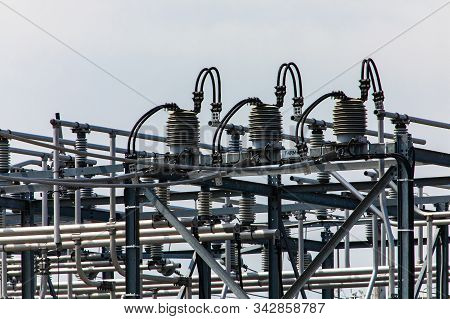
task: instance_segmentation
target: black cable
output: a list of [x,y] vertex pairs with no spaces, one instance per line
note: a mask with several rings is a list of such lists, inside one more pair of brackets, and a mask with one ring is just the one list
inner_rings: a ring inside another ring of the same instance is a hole
[[370,78],[370,80],[372,84],[373,91],[374,93],[379,91],[379,89],[377,88],[375,80],[372,69],[370,66],[371,65],[367,63],[366,70],[366,77]]
[[210,69],[207,70],[207,71],[203,73],[203,77],[202,78],[200,87],[200,91],[203,92],[204,85],[207,77],[209,76],[211,80],[212,84],[213,96],[213,103],[217,103],[216,90],[216,86],[214,76]]
[[[131,143],[134,133],[134,132],[139,124],[150,114],[152,114],[153,111],[154,113],[154,109],[153,107],[152,109],[147,112],[139,118],[139,119],[134,125],[128,137],[127,148],[127,153],[130,154],[131,148]],[[154,108],[160,108],[161,107],[162,107],[161,105]]]
[[290,65],[292,63],[289,63],[286,68],[284,68],[283,76],[283,80],[282,85],[285,86],[286,86],[286,81],[287,71],[289,71],[290,72],[293,84],[294,93],[294,97],[298,97],[297,92],[297,85],[295,76],[293,71]]
[[302,81],[301,74],[299,68],[294,62],[290,62],[288,65],[293,67],[295,70],[297,74],[298,87],[299,93],[299,97],[303,97],[303,92]]
[[[238,102],[237,104],[232,107],[232,108],[225,116],[219,124],[214,134],[212,144],[212,153],[214,154],[216,151],[216,142],[218,135],[219,137],[218,143],[218,147],[217,151],[220,153],[221,152],[220,145],[220,140],[222,136],[223,130],[225,129],[226,125],[233,115],[243,106],[248,103],[255,102],[262,102],[257,98],[248,98]],[[220,136],[219,134],[220,131]]]
[[304,133],[303,131],[305,122],[308,116],[312,111],[315,107],[325,100],[330,97],[339,98],[346,98],[346,95],[341,91],[335,91],[337,92],[333,92],[325,94],[320,97],[309,106],[301,116],[301,117],[297,123],[295,131],[295,140],[298,147],[300,145],[299,134],[299,126],[300,128],[301,143],[304,144]]
[[367,59],[365,59],[362,61],[361,68],[361,75],[360,79],[363,80],[367,78],[365,74],[367,62]]
[[195,87],[194,91],[197,92],[198,92],[198,88],[200,80],[204,72],[208,71],[210,69],[206,68],[203,68],[199,73],[196,80]]
[[153,109],[153,112],[149,113],[138,125],[135,130],[133,134],[133,139],[132,144],[133,148],[132,150],[132,154],[136,154],[136,144],[137,136],[140,130],[143,125],[149,118],[160,110],[161,110],[166,106],[161,106]]
[[[221,138],[226,125],[234,114],[243,106],[249,102],[249,98],[239,102],[228,112],[220,123],[215,132],[213,139],[213,154],[215,151],[216,139],[217,141],[217,152],[221,154]],[[217,139],[218,136],[218,141]]]
[[[211,67],[209,68],[203,68],[200,72],[197,77],[193,94],[194,94],[194,111],[198,114],[201,110],[201,106],[204,98],[203,91],[205,82],[207,77],[209,76],[211,80],[213,93],[212,92],[213,98],[213,103],[212,101],[213,108],[218,106],[220,113],[221,105],[221,99],[222,95],[221,90],[221,80],[219,70],[215,67]],[[217,86],[215,85],[217,80]]]
[[219,103],[223,102],[221,100],[221,89],[222,91],[221,79],[220,74],[217,68],[215,67],[210,67],[209,69],[210,71],[215,73],[216,74],[217,86],[217,102]]
[[287,67],[287,63],[284,63],[279,67],[277,75],[277,86],[281,86],[280,85],[281,74],[285,66],[286,67]]
[[367,61],[367,64],[372,66],[376,76],[377,80],[378,87],[378,91],[382,91],[382,87],[381,80],[377,67],[373,59],[371,58],[370,57]]
[[297,65],[293,62],[284,63],[279,67],[277,75],[277,82],[275,94],[277,98],[277,103],[275,104],[279,107],[282,107],[286,93],[286,82],[287,72],[289,71],[292,79],[294,94],[293,101],[294,99],[294,106],[303,106],[303,92],[301,74],[299,69]]

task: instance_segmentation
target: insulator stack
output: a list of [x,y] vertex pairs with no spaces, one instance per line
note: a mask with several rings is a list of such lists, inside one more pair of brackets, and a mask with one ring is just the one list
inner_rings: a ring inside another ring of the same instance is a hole
[[161,186],[163,187],[155,187],[155,192],[157,196],[164,205],[168,206],[170,201],[170,191],[169,187]]
[[0,228],[5,228],[6,226],[6,211],[4,210],[0,210]]
[[[161,260],[163,256],[162,254],[163,252],[163,245],[161,244],[153,244],[149,245],[144,245],[144,250],[148,253],[149,253],[151,259],[154,260]],[[169,206],[170,202],[170,191],[169,187],[155,187],[155,193],[163,204],[167,206]],[[150,179],[143,178],[142,181],[144,182],[149,181],[153,181]]]
[[394,133],[395,135],[400,134],[406,134],[408,133],[408,129],[406,125],[395,125],[394,129]]
[[[312,261],[312,257],[311,253],[308,252],[304,254],[304,267],[303,271],[310,265]],[[299,265],[299,260],[297,260],[297,264]],[[298,255],[297,258],[298,259],[299,259]]]
[[[368,241],[371,242],[373,238],[373,231],[372,222],[365,224],[365,234]],[[372,215],[372,213],[368,213],[368,217],[371,217]]]
[[[373,238],[373,233],[372,220],[371,222],[365,225],[365,231],[366,237],[369,242],[372,242]],[[377,224],[378,234],[379,235],[380,235],[380,231],[379,224]],[[371,214],[367,216],[372,216],[372,214]]]
[[275,106],[261,105],[253,105],[249,117],[249,138],[252,143],[254,149],[265,149],[268,144],[272,145],[281,143],[282,137],[282,117],[279,108]]
[[10,162],[10,154],[9,143],[8,139],[0,138],[0,173],[7,173],[9,172]]
[[239,135],[237,134],[233,134],[229,136],[231,137],[230,138],[228,146],[228,151],[231,152],[240,152],[242,149],[242,142]]
[[385,196],[389,199],[397,199],[398,197],[397,193],[393,188],[389,188],[389,190],[388,190],[386,195],[388,196]]
[[82,188],[80,192],[81,194],[81,198],[86,198],[93,197],[94,193],[92,188],[83,188],[83,190]]
[[[78,151],[83,152],[87,152],[87,144],[86,131],[84,130],[79,130],[81,131],[77,131],[77,137],[75,143],[75,149]],[[76,166],[80,168],[88,166],[87,165],[87,157],[84,155],[76,154],[75,160],[76,162]],[[80,194],[81,198],[90,198],[94,196],[94,193],[92,188],[83,188],[80,190]],[[83,205],[83,207],[94,207],[91,205]],[[70,196],[72,194],[68,193],[67,192],[66,196]],[[89,176],[84,176],[85,178],[89,178]]]
[[[323,147],[324,141],[324,137],[323,130],[313,128],[310,135],[310,149],[312,150],[316,149],[320,149]],[[317,178],[318,182],[322,184],[329,183],[330,179],[330,174],[326,172],[320,172],[318,173],[317,174]]]
[[286,227],[286,223],[290,222],[289,221],[289,214],[284,213],[282,216],[282,221],[285,226],[284,228],[285,230],[286,237],[291,237],[291,230],[293,229]]
[[269,250],[267,247],[263,246],[261,254],[261,268],[263,272],[268,272],[269,270]]
[[[86,133],[78,133],[77,136],[75,143],[75,149],[78,151],[83,152],[87,152],[87,142]],[[75,159],[76,162],[78,167],[86,167],[87,160],[85,155],[76,154]]]
[[163,259],[163,245],[161,244],[153,244],[149,246],[149,251],[147,250],[149,252],[151,260],[159,260]]
[[231,245],[230,258],[230,262],[232,271],[237,272],[238,272],[239,268],[238,257],[238,244],[235,242],[234,241]]
[[167,124],[167,144],[170,149],[170,153],[175,154],[179,154],[189,152],[196,154],[198,153],[199,133],[199,122],[196,113],[190,111],[178,110],[169,112],[169,116]]
[[197,209],[199,218],[210,218],[211,216],[211,211],[210,213],[211,207],[211,192],[205,191],[200,191],[198,194],[197,205]]
[[243,225],[249,225],[255,222],[255,213],[253,212],[253,208],[255,204],[255,198],[253,194],[243,194],[243,197],[240,199],[239,204],[239,211],[238,218],[242,226]]
[[365,135],[367,123],[367,112],[365,107],[361,100],[357,99],[346,99],[344,100],[337,100],[333,110],[333,131],[336,136],[339,143],[347,143],[353,139],[360,139]]

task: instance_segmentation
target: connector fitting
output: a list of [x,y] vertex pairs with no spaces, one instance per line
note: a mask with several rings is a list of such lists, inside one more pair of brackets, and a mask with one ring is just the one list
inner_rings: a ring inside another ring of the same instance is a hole
[[286,94],[286,86],[275,86],[275,95],[277,99],[276,104],[276,106],[280,108],[283,106],[284,98]]
[[360,82],[359,89],[360,87],[361,95],[361,100],[363,101],[367,101],[368,97],[368,92],[370,88],[370,79],[362,79],[358,82]]

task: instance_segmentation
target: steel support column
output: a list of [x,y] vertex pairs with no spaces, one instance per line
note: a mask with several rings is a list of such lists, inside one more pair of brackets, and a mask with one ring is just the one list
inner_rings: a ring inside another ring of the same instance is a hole
[[[398,205],[398,238],[399,242],[398,247],[398,298],[403,299],[414,299],[414,261],[414,203],[413,188],[414,182],[408,174],[406,168],[402,165],[398,165],[397,181],[398,195],[397,207]],[[407,133],[406,124],[403,122],[396,122],[395,130],[396,134],[396,153],[400,154],[408,158],[412,145],[411,136]]]
[[[34,299],[35,290],[36,286],[35,284],[34,261],[34,251],[25,251],[21,253],[21,269],[22,295],[22,299]],[[26,227],[33,226],[34,222],[34,214],[31,213],[29,209],[27,210],[21,211],[21,226]]]
[[[334,268],[334,251],[332,251],[322,264],[322,269],[330,269]],[[334,299],[334,289],[330,288],[324,288],[326,289],[322,289],[322,299]],[[323,243],[327,243],[332,236],[334,234],[328,229],[324,230],[326,231],[321,232],[321,236],[322,240]]]
[[447,224],[446,226],[441,226],[440,237],[441,235],[442,251],[441,256],[442,256],[440,268],[441,270],[441,284],[440,299],[448,299],[448,286],[449,282],[448,278],[449,274],[448,267],[449,259],[448,250],[448,246],[449,242],[448,238],[449,232]]
[[[277,299],[281,298],[283,294],[281,282],[281,267],[282,259],[281,261],[282,254],[280,240],[274,239],[269,241],[268,245],[269,255],[269,299]],[[281,175],[274,175],[272,176],[268,176],[268,184],[274,187],[272,193],[268,198],[268,229],[278,229],[281,218],[281,198],[279,188],[278,188],[281,184]]]
[[135,188],[124,188],[125,213],[126,233],[125,232],[126,245],[125,249],[126,255],[125,257],[126,273],[125,279],[126,283],[126,293],[125,297],[129,299],[139,299],[141,296],[140,286],[141,288],[140,263],[140,254],[139,231],[139,211],[138,190]]
[[[210,268],[203,259],[199,258],[197,258],[197,266],[199,279],[199,299],[211,299],[211,270]],[[210,254],[211,252],[211,244],[209,243],[202,243],[202,245]]]
[[[439,289],[437,292],[437,299],[448,299],[448,288],[449,282],[448,277],[449,273],[448,269],[449,259],[449,253],[448,249],[449,241],[448,237],[449,233],[448,225],[439,226],[439,240],[440,243],[439,248],[439,254],[436,255],[440,260],[436,262],[437,280]],[[435,205],[438,212],[442,212],[448,209],[448,205],[445,203],[440,203]]]
[[[211,299],[211,269],[200,256],[197,260],[197,267],[199,279],[199,299]],[[202,225],[209,225],[212,221],[206,216],[199,216],[199,223]],[[211,243],[202,243],[202,246],[211,254]],[[210,192],[210,187],[204,184],[201,188],[201,192]],[[198,200],[197,203],[198,206]]]

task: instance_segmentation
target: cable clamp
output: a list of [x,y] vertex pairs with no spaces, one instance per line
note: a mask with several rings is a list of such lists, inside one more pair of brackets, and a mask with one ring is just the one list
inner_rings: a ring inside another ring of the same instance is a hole
[[129,205],[131,206],[126,206],[125,209],[140,209],[140,208],[139,204],[138,206],[134,205]]
[[120,246],[126,249],[129,248],[135,249],[136,248],[140,248],[140,246],[136,245],[130,245],[126,246]]

